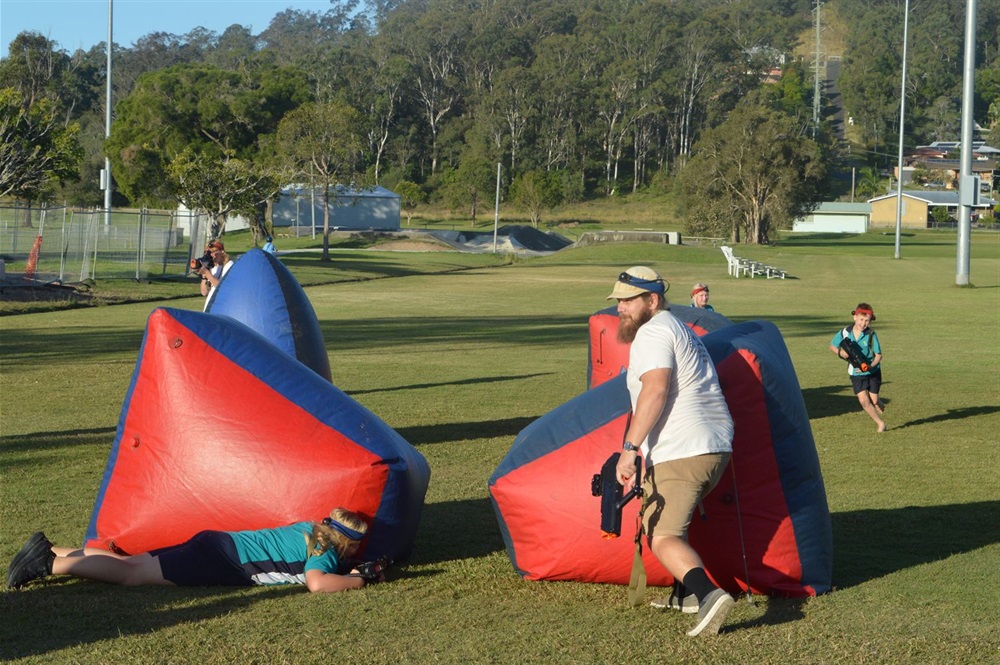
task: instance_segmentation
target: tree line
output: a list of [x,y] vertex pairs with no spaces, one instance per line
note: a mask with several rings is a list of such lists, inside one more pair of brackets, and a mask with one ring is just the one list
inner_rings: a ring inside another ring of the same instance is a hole
[[[69,54],[37,32],[20,33],[0,63],[0,195],[27,201],[64,200],[77,205],[102,205],[97,179],[106,154],[113,166],[115,205],[174,208],[178,202],[214,215],[219,233],[229,213],[242,213],[262,231],[269,206],[284,183],[311,183],[329,196],[334,186],[383,184],[413,202],[432,199],[476,218],[492,199],[499,162],[504,191],[536,224],[545,210],[561,203],[653,190],[680,192],[689,232],[751,243],[765,242],[821,196],[843,153],[828,117],[813,126],[812,64],[792,55],[813,21],[811,0],[373,0],[333,0],[327,12],[285,10],[258,35],[237,24],[218,34],[201,28],[181,36],[151,32],[130,47],[114,46],[114,117],[110,139],[104,139],[105,44]],[[896,0],[832,0],[823,6],[847,25],[840,87],[845,107],[855,120],[873,163],[897,141],[903,3]],[[965,0],[913,0],[910,23],[906,142],[911,145],[958,136]],[[984,127],[1000,123],[1000,0],[979,0],[976,117]]]

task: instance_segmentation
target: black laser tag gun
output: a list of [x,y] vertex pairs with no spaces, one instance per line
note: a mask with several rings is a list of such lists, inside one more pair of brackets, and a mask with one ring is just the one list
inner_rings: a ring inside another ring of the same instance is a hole
[[862,372],[867,372],[870,366],[868,361],[858,344],[853,340],[845,336],[838,347],[847,353],[847,362]]
[[602,467],[600,474],[595,474],[592,479],[592,495],[601,497],[601,527],[603,539],[612,539],[621,536],[622,510],[630,500],[641,495],[641,458],[637,455],[635,461],[636,465],[635,484],[628,494],[624,494],[623,489],[616,476],[616,468],[621,454],[616,452],[609,457]]
[[385,571],[394,563],[390,557],[384,556],[376,560],[358,563],[353,567],[359,572],[351,576],[356,576],[360,577],[364,580],[366,585],[376,584],[385,580]]

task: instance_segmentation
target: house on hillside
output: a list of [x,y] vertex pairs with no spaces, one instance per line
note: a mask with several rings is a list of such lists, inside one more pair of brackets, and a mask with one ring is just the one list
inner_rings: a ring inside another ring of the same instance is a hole
[[853,203],[839,202],[822,202],[812,211],[806,215],[793,221],[792,232],[833,233],[865,233],[868,228],[872,207],[868,202]]
[[[902,227],[916,229],[925,229],[932,225],[933,219],[931,212],[933,208],[944,207],[953,219],[957,219],[960,202],[958,190],[919,191],[915,190],[903,190],[902,195],[902,206],[900,221]],[[881,227],[896,227],[897,192],[892,192],[886,195],[870,199],[871,209],[870,227],[874,228]],[[982,197],[979,205],[973,207],[973,216],[979,216],[989,211],[997,204],[993,199]]]
[[[960,160],[921,158],[912,157],[903,168],[902,182],[904,187],[911,184],[914,170],[919,167],[932,171],[940,172],[944,177],[944,183],[936,188],[954,189],[959,179],[961,166]],[[993,191],[996,180],[1000,176],[1000,172],[997,168],[997,160],[993,159],[973,160],[971,164],[971,174],[979,177],[981,192],[987,194]],[[894,166],[893,175],[899,180],[898,168]]]

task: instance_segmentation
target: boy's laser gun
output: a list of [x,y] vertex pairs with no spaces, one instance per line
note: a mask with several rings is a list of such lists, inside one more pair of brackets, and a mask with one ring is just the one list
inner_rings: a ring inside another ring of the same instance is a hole
[[842,339],[839,347],[847,353],[847,361],[854,367],[862,372],[867,372],[870,366],[868,361],[858,344],[852,339],[846,337]]
[[623,494],[623,487],[618,481],[616,474],[616,469],[621,453],[613,453],[602,467],[600,474],[595,474],[592,479],[592,495],[601,497],[601,528],[604,539],[612,539],[620,536],[623,507],[634,497],[641,496],[641,459],[636,455],[636,462],[635,484],[628,494]]

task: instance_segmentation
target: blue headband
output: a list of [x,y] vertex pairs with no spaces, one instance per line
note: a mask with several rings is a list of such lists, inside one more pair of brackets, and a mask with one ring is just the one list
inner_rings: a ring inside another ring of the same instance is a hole
[[619,276],[618,281],[623,283],[628,284],[647,291],[663,295],[665,291],[665,286],[662,278],[654,279],[644,279],[633,275],[627,272],[622,272]]
[[358,541],[362,540],[366,534],[355,530],[329,517],[325,517],[322,521],[323,524],[334,529],[346,537],[351,540]]

